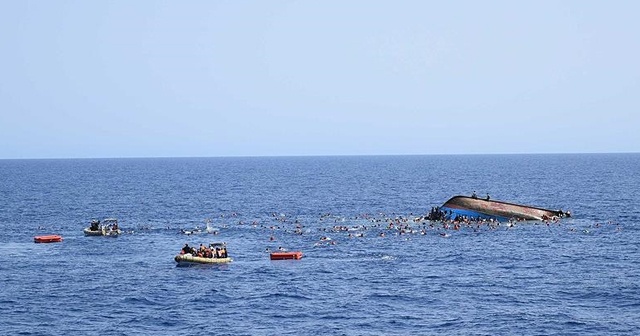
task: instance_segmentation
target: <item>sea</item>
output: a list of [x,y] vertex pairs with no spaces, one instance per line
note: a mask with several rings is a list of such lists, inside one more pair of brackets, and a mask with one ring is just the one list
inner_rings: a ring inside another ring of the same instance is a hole
[[[0,160],[0,335],[639,335],[640,327],[640,154],[532,154],[504,155],[347,156]],[[494,199],[571,212],[573,217],[550,222],[482,223],[463,226],[457,229],[423,219],[428,212],[454,196],[474,193]],[[178,267],[174,259],[186,242],[193,246],[224,241],[233,260],[230,264]],[[94,219],[117,218],[123,234],[115,237],[86,237],[82,231]],[[279,249],[304,253],[301,260],[271,261],[268,253]],[[61,234],[62,243],[34,243],[35,235]]]

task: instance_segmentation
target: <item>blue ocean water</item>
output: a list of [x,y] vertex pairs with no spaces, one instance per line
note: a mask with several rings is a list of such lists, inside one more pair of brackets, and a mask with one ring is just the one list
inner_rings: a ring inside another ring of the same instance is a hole
[[[636,335],[640,333],[640,235],[640,154],[569,154],[565,155],[494,155],[434,156],[208,158],[41,160],[0,160],[0,335],[167,335],[190,334],[249,335]],[[556,223],[527,222],[495,227],[464,227],[454,230],[413,220],[454,195],[474,192],[497,199],[555,209],[571,210],[574,216]],[[173,258],[185,243],[195,244],[226,241],[234,261],[227,265],[176,267]],[[82,230],[93,219],[116,217],[125,233],[118,237],[84,237]],[[304,252],[304,259],[295,261],[270,261],[266,250],[280,247]],[[34,244],[34,235],[61,234],[63,243]],[[184,235],[181,230],[204,229],[208,218],[215,233]],[[401,233],[399,224],[389,228],[389,221],[411,226]]]

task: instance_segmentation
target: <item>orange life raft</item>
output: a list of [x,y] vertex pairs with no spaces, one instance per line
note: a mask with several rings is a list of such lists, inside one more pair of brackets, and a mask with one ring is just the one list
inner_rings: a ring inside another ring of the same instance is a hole
[[45,235],[41,236],[35,236],[34,238],[34,242],[37,243],[45,243],[60,242],[63,240],[62,236],[58,235]]
[[302,258],[302,252],[298,251],[293,251],[291,252],[272,252],[270,255],[270,259],[273,260],[282,260],[295,259],[297,260]]

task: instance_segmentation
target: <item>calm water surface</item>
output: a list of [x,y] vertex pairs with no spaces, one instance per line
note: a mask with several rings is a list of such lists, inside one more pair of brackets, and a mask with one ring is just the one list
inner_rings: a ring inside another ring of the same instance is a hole
[[[596,155],[526,155],[233,158],[58,160],[0,160],[0,335],[174,335],[183,334],[256,335],[588,335],[636,335],[640,333],[640,237],[640,154],[604,154]],[[444,229],[439,225],[410,222],[414,234],[388,228],[387,219],[417,218],[454,195],[474,192],[509,201],[572,211],[575,217],[556,223],[518,223],[515,227]],[[227,241],[234,262],[229,265],[185,268],[176,266],[173,257],[186,242],[197,245],[214,241]],[[94,218],[117,217],[126,233],[118,237],[85,237],[81,231]],[[303,260],[270,262],[265,249],[303,250]],[[34,235],[62,234],[65,241],[55,244],[33,244]],[[180,229],[204,228],[208,218],[216,234],[183,235]]]

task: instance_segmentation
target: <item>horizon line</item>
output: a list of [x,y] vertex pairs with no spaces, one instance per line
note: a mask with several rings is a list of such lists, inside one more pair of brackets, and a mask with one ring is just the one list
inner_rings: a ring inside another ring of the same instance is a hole
[[485,156],[496,155],[500,156],[523,155],[590,155],[635,154],[640,154],[640,152],[533,152],[531,153],[442,153],[420,154],[313,154],[291,155],[234,155],[200,156],[131,156],[77,157],[36,157],[14,158],[0,158],[0,160],[72,160],[95,159],[178,159],[201,158],[279,158],[312,157],[379,157],[386,156],[390,157],[397,156]]

